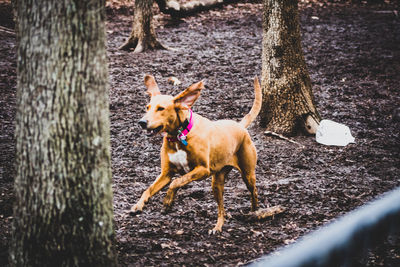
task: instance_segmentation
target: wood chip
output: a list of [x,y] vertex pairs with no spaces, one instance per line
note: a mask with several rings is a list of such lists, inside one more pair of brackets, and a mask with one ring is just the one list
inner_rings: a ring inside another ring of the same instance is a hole
[[253,213],[253,216],[258,220],[266,219],[267,218],[272,217],[285,211],[286,209],[283,207],[279,205],[277,206],[271,207],[264,209],[260,209]]

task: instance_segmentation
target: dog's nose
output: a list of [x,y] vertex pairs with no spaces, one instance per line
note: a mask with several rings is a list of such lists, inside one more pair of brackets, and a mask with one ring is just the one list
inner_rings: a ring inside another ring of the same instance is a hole
[[147,120],[143,119],[139,120],[138,124],[144,129],[148,128],[147,127]]

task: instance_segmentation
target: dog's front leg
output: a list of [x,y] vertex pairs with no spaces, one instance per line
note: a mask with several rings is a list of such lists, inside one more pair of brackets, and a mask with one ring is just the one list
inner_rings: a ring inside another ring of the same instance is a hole
[[151,197],[158,192],[164,187],[171,181],[171,175],[167,174],[161,173],[153,183],[153,184],[146,189],[139,200],[130,210],[131,213],[134,213],[141,212],[145,204],[149,199]]
[[193,181],[204,179],[210,176],[210,172],[209,168],[201,166],[198,166],[188,173],[181,177],[176,179],[171,183],[164,199],[164,206],[167,210],[172,206],[175,195],[177,190],[180,188]]

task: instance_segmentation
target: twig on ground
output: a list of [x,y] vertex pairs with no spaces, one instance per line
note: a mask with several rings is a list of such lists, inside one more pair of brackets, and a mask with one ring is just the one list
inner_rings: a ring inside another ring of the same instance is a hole
[[13,36],[17,35],[16,34],[13,30],[2,26],[0,26],[0,32],[3,32],[9,34]]
[[287,141],[298,145],[302,148],[305,148],[305,146],[297,142],[282,135],[271,131],[265,131],[264,134],[269,135],[280,138]]

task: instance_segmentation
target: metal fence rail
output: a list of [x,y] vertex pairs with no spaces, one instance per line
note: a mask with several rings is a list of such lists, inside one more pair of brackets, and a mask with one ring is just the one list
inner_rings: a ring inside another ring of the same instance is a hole
[[358,255],[379,242],[383,242],[387,236],[400,230],[400,187],[385,194],[380,198],[353,211],[345,215],[334,222],[324,227],[305,236],[295,243],[275,253],[271,256],[263,257],[250,264],[250,266],[283,267],[318,266],[351,266],[354,255]]

